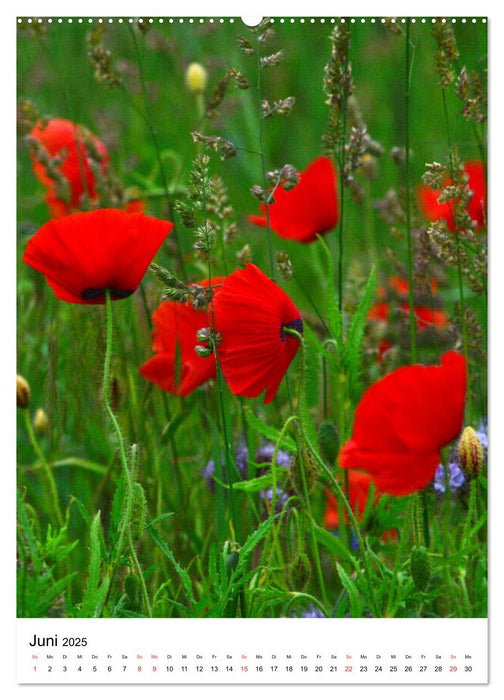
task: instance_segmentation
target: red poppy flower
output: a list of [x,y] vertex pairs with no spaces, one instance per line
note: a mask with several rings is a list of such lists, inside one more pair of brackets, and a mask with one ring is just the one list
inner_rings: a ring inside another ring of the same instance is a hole
[[[468,212],[471,220],[475,222],[476,231],[480,231],[486,227],[487,196],[484,167],[482,161],[469,161],[464,164],[464,169],[468,177],[468,185],[473,194],[468,206]],[[431,221],[445,219],[449,230],[453,233],[455,229],[453,214],[453,201],[438,203],[440,191],[422,185],[418,189],[418,200],[420,209],[425,218]],[[447,186],[450,182],[448,178],[443,185]]]
[[100,209],[90,212],[80,212],[58,219],[49,220],[29,241],[22,260],[43,274],[57,297],[67,302],[85,304],[103,304],[105,300],[105,290],[109,289],[112,299],[122,299],[132,294],[138,287],[153,257],[172,228],[174,224],[138,213],[129,213],[115,209]]
[[58,217],[66,215],[78,209],[81,203],[81,197],[86,194],[92,202],[97,198],[95,186],[95,177],[90,166],[90,154],[86,150],[84,139],[92,143],[98,157],[101,169],[104,175],[109,158],[106,148],[100,140],[83,127],[74,124],[70,121],[62,119],[52,119],[46,124],[40,122],[31,130],[31,137],[40,143],[46,151],[49,158],[60,158],[62,163],[54,168],[65,178],[69,187],[69,200],[67,201],[58,196],[54,178],[50,176],[45,165],[38,159],[35,151],[31,152],[34,173],[37,177],[47,188],[46,200],[52,217]]
[[[268,206],[271,229],[281,238],[296,240],[303,243],[308,243],[316,240],[317,234],[322,234],[333,228],[337,224],[339,211],[336,190],[336,175],[331,159],[324,157],[320,157],[311,163],[305,171],[300,173],[300,179],[297,185],[291,190],[285,190],[281,185],[276,189],[274,195],[274,202]],[[250,222],[258,226],[267,227],[265,203],[261,202],[260,208],[263,216],[252,215],[248,217]]]
[[[201,357],[194,351],[197,344],[196,334],[199,330],[211,326],[211,320],[207,310],[195,309],[192,304],[165,301],[161,303],[153,315],[155,327],[153,334],[153,350],[156,354],[139,368],[140,375],[157,385],[164,391],[181,396],[186,396],[208,380],[216,377],[216,369],[215,356]],[[213,278],[212,284],[222,284],[226,278]],[[201,286],[208,286],[208,279],[197,283]]]
[[369,473],[379,491],[399,496],[418,491],[432,481],[440,461],[440,449],[458,436],[463,424],[466,383],[466,362],[462,355],[452,351],[442,355],[440,366],[415,365],[402,367],[390,373],[374,384],[365,392],[356,410],[352,437],[342,448],[339,459],[341,467],[363,470]]
[[227,277],[224,286],[215,296],[213,301],[216,331],[222,333],[222,341],[218,348],[218,357],[225,380],[234,394],[254,398],[266,390],[264,403],[271,402],[288,367],[299,349],[299,340],[285,332],[285,326],[303,333],[303,324],[300,313],[285,292],[254,265],[249,263],[245,270],[238,270]]

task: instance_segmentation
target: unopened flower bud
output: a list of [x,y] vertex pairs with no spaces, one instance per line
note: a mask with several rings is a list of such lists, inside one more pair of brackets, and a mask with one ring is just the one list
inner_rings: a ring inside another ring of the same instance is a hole
[[185,76],[186,84],[190,92],[197,94],[203,93],[207,85],[208,75],[206,69],[199,63],[194,62],[189,65],[186,71]]
[[416,590],[424,592],[431,578],[431,566],[427,550],[422,546],[415,546],[412,550],[410,556],[410,570]]
[[133,573],[128,573],[124,580],[124,591],[126,595],[128,608],[134,611],[139,611],[140,607],[140,596],[141,592],[140,583],[137,576]]
[[146,512],[147,506],[145,493],[143,487],[138,483],[134,483],[131,506],[130,529],[131,536],[133,541],[136,542],[142,537],[145,527]]
[[239,561],[239,556],[241,548],[239,544],[235,542],[229,540],[224,543],[223,548],[223,556],[227,573],[229,575],[234,571]]
[[463,432],[458,445],[458,453],[461,467],[470,477],[474,477],[478,475],[483,464],[483,449],[480,441],[475,431],[472,427],[466,427]]
[[335,425],[329,421],[323,421],[319,427],[318,434],[318,442],[321,453],[326,462],[330,465],[334,464],[340,448],[340,440],[338,431]]
[[299,452],[295,455],[291,469],[291,478],[294,489],[300,496],[304,497],[305,493],[304,488],[304,483],[309,494],[315,485],[318,472],[318,466],[311,452],[307,449],[303,449],[300,456]]
[[33,424],[35,431],[39,434],[43,434],[47,432],[49,425],[49,420],[43,408],[38,408],[33,419]]
[[27,408],[29,404],[30,400],[30,388],[28,383],[25,378],[20,375],[16,375],[17,397],[17,407],[22,408]]
[[305,589],[311,577],[312,569],[308,556],[303,552],[298,552],[289,564],[287,570],[288,583],[291,590],[296,591],[301,591]]

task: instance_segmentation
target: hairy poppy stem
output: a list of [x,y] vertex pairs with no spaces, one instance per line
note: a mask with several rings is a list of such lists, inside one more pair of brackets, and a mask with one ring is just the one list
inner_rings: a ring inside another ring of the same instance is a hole
[[[120,459],[126,484],[126,494],[124,512],[116,550],[116,555],[105,599],[102,610],[106,606],[112,590],[112,585],[116,576],[127,537],[130,523],[133,495],[133,485],[126,451],[125,442],[118,421],[110,404],[111,363],[113,339],[112,304],[110,292],[107,288],[105,294],[106,322],[106,345],[103,376],[102,397],[106,412],[114,430],[118,442]],[[143,575],[135,553],[133,558],[139,579],[143,582]],[[150,613],[150,607],[148,603],[146,590],[143,590],[148,612]]]
[[33,428],[28,410],[23,411],[25,419],[25,423],[29,438],[35,452],[40,460],[50,496],[53,514],[57,524],[60,529],[64,524],[64,520],[61,512],[56,485],[51,469],[37,441]]
[[[313,526],[313,517],[310,500],[305,468],[303,451],[299,442],[298,430],[296,431],[295,438],[297,450],[298,461],[300,468],[304,505],[308,514],[309,518],[310,533],[312,541],[312,545],[318,579],[322,597],[325,607],[328,603],[327,596],[318,546]],[[303,351],[302,355],[299,385],[298,403],[302,401],[301,393],[304,391],[304,363],[305,359]],[[288,373],[286,373],[286,382],[290,408],[293,414],[295,413],[293,403],[292,394],[289,381]],[[297,415],[299,426],[302,422],[301,417]],[[295,330],[296,337],[302,337]],[[291,329],[283,329],[287,331]]]
[[[336,491],[338,497],[342,502],[347,512],[348,517],[356,536],[358,542],[360,555],[363,561],[364,574],[367,584],[369,598],[369,602],[373,615],[377,617],[380,617],[374,596],[374,592],[370,574],[371,569],[366,546],[362,538],[357,520],[348,500],[343,490],[311,441],[308,434],[302,418],[298,414],[298,421],[303,439],[313,457]],[[294,329],[286,328],[283,330],[299,340],[302,356],[302,362],[303,368],[305,361],[305,348],[303,336]]]

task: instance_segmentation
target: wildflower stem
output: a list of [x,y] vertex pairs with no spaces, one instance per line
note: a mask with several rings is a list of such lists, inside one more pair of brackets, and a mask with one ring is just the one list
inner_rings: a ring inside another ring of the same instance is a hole
[[[457,203],[454,198],[452,217],[453,215],[455,241],[457,256],[457,273],[459,293],[460,319],[464,355],[466,359],[467,375],[467,384],[470,388],[470,375],[468,345],[466,317],[466,308],[463,283],[463,276],[461,256],[460,250],[461,246],[460,233],[457,223]],[[449,151],[449,162],[450,176],[453,183],[454,171],[451,132],[446,99],[446,91],[442,87],[443,106]],[[467,391],[467,410],[469,423],[471,421],[472,411],[471,391]]]
[[59,528],[63,527],[64,522],[60,507],[56,485],[51,468],[38,444],[33,428],[28,410],[24,410],[25,423],[31,444],[37,455],[41,463],[43,472],[47,483],[48,491],[49,491],[53,515]]
[[[125,442],[118,421],[110,404],[110,393],[111,363],[113,344],[112,300],[108,288],[105,292],[106,324],[106,345],[103,376],[102,397],[106,412],[116,435],[119,448],[119,453],[125,481],[126,489],[124,512],[116,549],[116,553],[108,588],[103,607],[105,609],[121,559],[130,522],[133,494],[133,485],[126,452]],[[144,579],[138,564],[137,569],[140,579]]]
[[[311,441],[301,416],[298,416],[300,430],[304,441],[308,449],[336,491],[338,497],[342,502],[347,512],[348,517],[356,536],[359,547],[359,552],[363,560],[364,575],[366,579],[368,586],[369,603],[374,616],[378,617],[379,614],[374,595],[374,592],[370,573],[371,569],[366,546],[362,538],[359,526],[348,500],[343,490]],[[305,348],[303,336],[294,329],[285,327],[284,332],[289,334],[298,339],[300,343],[302,354],[302,365],[304,368],[305,360]]]
[[[316,570],[322,598],[326,607],[328,603],[318,545],[313,526],[313,519],[304,463],[304,457],[299,440],[299,435],[297,430],[295,436],[298,460],[301,476],[304,504],[309,517],[309,525]],[[305,360],[304,345],[301,343],[302,352],[298,394],[298,406],[304,399],[304,376]],[[302,419],[298,412],[295,412],[293,403],[291,387],[289,381],[288,373],[286,373],[286,383],[291,413],[297,415],[298,426],[302,426]],[[295,337],[302,338],[300,334],[294,331]],[[285,331],[291,330],[284,327]]]
[[[264,192],[267,193],[268,189],[268,184],[266,174],[266,167],[263,143],[263,118],[261,114],[261,62],[259,52],[257,52],[257,89],[259,108],[259,132],[258,136],[259,144],[259,151],[261,162]],[[273,240],[270,222],[269,203],[268,196],[265,196],[264,203],[265,207],[266,225],[268,252],[272,280],[276,282],[276,267],[274,257]]]
[[410,47],[410,20],[406,17],[405,36],[406,45],[405,50],[405,81],[404,108],[405,112],[404,116],[405,122],[405,192],[407,252],[408,285],[409,289],[409,313],[410,343],[411,357],[412,363],[416,363],[416,325],[414,307],[413,257],[413,252],[411,226],[410,185],[410,98],[411,72]]
[[[224,445],[224,454],[225,464],[224,481],[229,487],[229,502],[231,518],[230,528],[231,534],[235,533],[239,538],[237,530],[238,522],[236,516],[235,501],[234,497],[232,471],[237,471],[232,452],[232,446],[229,434],[224,378],[218,356],[217,342],[214,342],[214,352],[216,365],[217,387],[218,399],[221,417]],[[212,271],[211,254],[208,257],[208,286],[211,291],[212,288]],[[212,326],[214,333],[214,339],[216,334],[215,327],[215,318],[213,304],[210,302],[210,311],[212,322]]]
[[[146,113],[138,108],[132,99],[131,102],[134,108],[144,121],[150,133],[154,147],[161,177],[165,199],[168,218],[173,221],[173,215],[171,209],[171,201],[167,179],[161,154],[157,131]],[[135,32],[131,24],[127,24],[133,41],[137,58],[143,99],[146,109],[148,106],[148,96],[145,81],[143,62]],[[187,279],[184,262],[183,253],[176,226],[174,224],[172,231],[176,243],[178,264],[185,282]]]
[[146,608],[148,617],[152,619],[152,612],[146,587],[145,582],[138,559],[133,541],[129,532],[128,534],[128,541],[130,553],[132,560],[133,560],[135,569],[136,569]]

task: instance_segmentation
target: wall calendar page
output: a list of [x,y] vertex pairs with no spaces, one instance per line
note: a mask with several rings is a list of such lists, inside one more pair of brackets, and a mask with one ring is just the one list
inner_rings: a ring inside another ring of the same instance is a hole
[[486,687],[489,682],[487,521],[489,460],[488,363],[488,18],[477,13],[463,16],[232,15],[42,15],[16,17],[17,181],[16,293],[17,307],[16,651],[18,689],[86,685],[462,685]]

